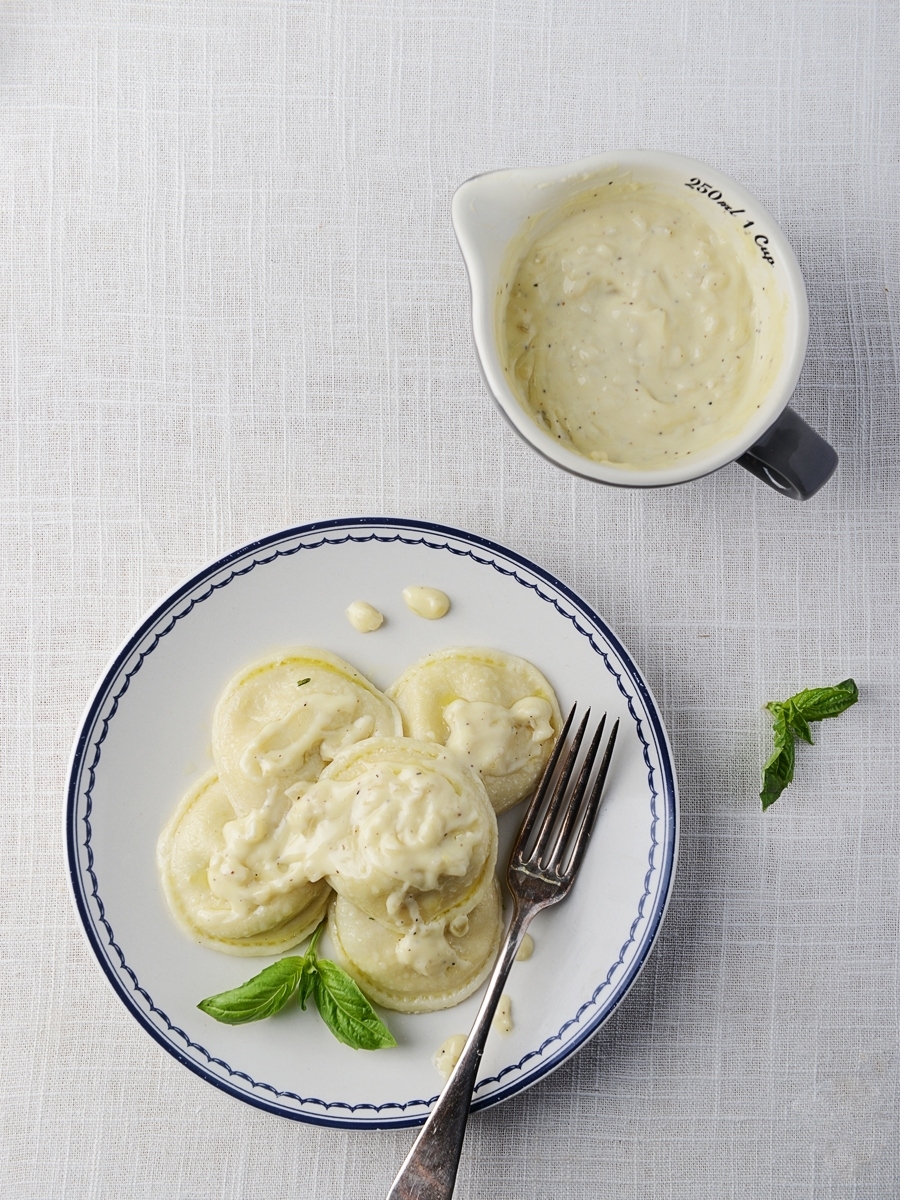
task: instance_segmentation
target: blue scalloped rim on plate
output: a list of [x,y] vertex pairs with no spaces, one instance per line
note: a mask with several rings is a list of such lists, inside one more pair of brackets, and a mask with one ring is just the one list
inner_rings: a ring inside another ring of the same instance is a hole
[[574,627],[610,672],[633,720],[646,766],[652,817],[644,889],[626,943],[594,991],[558,1029],[515,1063],[479,1081],[473,1105],[475,1109],[491,1106],[535,1083],[575,1052],[608,1018],[636,979],[655,941],[671,891],[677,847],[678,810],[675,777],[665,731],[652,695],[624,647],[590,607],[551,574],[504,547],[466,532],[431,523],[393,518],[353,518],[318,522],[279,532],[236,550],[203,569],[161,601],[123,645],[104,674],[85,712],[72,753],[67,793],[66,834],[69,871],[75,906],[91,947],[113,989],[139,1024],[173,1057],[215,1087],[264,1111],[313,1124],[352,1128],[394,1128],[422,1124],[435,1098],[357,1104],[300,1095],[255,1079],[209,1052],[168,1017],[130,966],[110,920],[97,877],[92,839],[93,792],[104,745],[124,694],[163,639],[200,604],[258,568],[286,556],[349,542],[401,543],[469,559],[530,590]]

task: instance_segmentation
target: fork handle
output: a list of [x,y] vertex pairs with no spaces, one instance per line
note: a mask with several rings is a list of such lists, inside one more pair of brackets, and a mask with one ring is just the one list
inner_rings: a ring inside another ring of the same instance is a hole
[[536,910],[516,903],[511,922],[479,1011],[460,1057],[433,1109],[394,1181],[386,1200],[450,1200],[454,1188],[468,1117],[469,1109],[479,1067],[496,1008],[525,932]]

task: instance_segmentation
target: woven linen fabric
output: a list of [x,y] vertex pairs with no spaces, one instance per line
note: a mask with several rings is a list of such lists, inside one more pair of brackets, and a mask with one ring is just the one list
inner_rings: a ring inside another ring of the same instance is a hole
[[[212,557],[280,527],[337,515],[406,515],[457,525],[506,544],[557,574],[598,609],[627,644],[657,694],[672,739],[683,799],[680,863],[667,921],[648,966],[609,1024],[555,1075],[471,1121],[456,1196],[554,1200],[887,1200],[900,1194],[898,988],[898,424],[898,10],[889,0],[490,0],[5,1],[0,7],[0,360],[2,531],[2,946],[0,1194],[22,1200],[357,1200],[383,1196],[414,1134],[311,1128],[261,1113],[207,1086],[150,1040],[111,993],[81,935],[68,895],[61,833],[67,758],[82,708],[112,650],[160,596]],[[473,357],[465,273],[448,220],[451,192],[464,178],[495,167],[554,163],[625,146],[681,151],[724,170],[753,191],[785,230],[801,261],[811,301],[812,340],[794,405],[841,453],[839,474],[808,504],[787,501],[735,466],[674,490],[620,491],[565,476],[522,445],[489,403]],[[853,675],[862,700],[799,753],[797,781],[766,816],[756,795],[769,734],[764,701]]]

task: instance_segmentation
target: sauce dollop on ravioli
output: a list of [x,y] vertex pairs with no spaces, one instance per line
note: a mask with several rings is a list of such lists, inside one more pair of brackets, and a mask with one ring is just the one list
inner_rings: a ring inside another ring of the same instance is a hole
[[283,952],[307,938],[322,919],[332,891],[325,882],[310,882],[303,874],[282,863],[272,851],[278,832],[278,822],[271,823],[272,814],[261,811],[251,814],[256,828],[247,829],[247,818],[239,817],[215,773],[209,773],[187,792],[164,829],[157,845],[157,861],[164,894],[175,921],[193,941],[225,953],[243,956],[263,956]]
[[[402,1012],[427,1012],[452,1007],[471,995],[487,977],[496,956],[503,927],[500,891],[495,879],[463,923],[449,916],[407,933],[380,924],[339,895],[329,909],[329,930],[339,961],[367,995],[387,1008]],[[409,943],[419,940],[428,943],[424,952],[410,949]]]
[[530,663],[514,655],[487,648],[451,648],[426,656],[407,670],[386,692],[401,711],[405,734],[417,739],[442,745],[479,772],[495,811],[501,813],[532,792],[551,753],[562,723],[558,702],[549,681]]
[[296,837],[284,849],[285,858],[298,862],[308,879],[326,878],[337,893],[377,920],[403,929],[450,912],[464,913],[478,902],[492,878],[497,852],[497,823],[482,783],[474,772],[440,747],[405,738],[370,739],[342,753],[296,801],[289,818]]
[[213,753],[220,779],[238,812],[259,808],[273,792],[290,795],[292,787],[317,780],[326,764],[346,747],[373,736],[390,736],[402,732],[401,720],[393,703],[351,665],[325,651],[301,648],[253,663],[231,679],[217,705],[213,717]]

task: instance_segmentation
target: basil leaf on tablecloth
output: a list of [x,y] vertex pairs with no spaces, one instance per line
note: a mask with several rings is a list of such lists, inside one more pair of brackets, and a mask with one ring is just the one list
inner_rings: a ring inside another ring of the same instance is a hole
[[[793,730],[788,726],[787,716],[780,704],[775,714],[773,729],[774,750],[763,769],[763,786],[760,795],[764,811],[778,799],[784,789],[793,779],[795,756]],[[773,712],[773,705],[769,704],[768,709]]]
[[763,768],[763,784],[760,796],[764,810],[773,804],[793,778],[795,758],[794,736],[798,737],[809,744],[813,744],[809,722],[830,718],[840,714],[857,701],[859,695],[857,686],[851,678],[831,687],[804,690],[784,701],[771,701],[765,706],[773,716],[773,752]]
[[810,745],[814,744],[807,719],[796,705],[792,698],[783,705],[785,716],[789,726],[797,736]]
[[207,998],[197,1005],[200,1009],[218,1021],[234,1025],[263,1019],[276,1013],[282,1009],[296,990],[304,972],[305,959],[291,955],[276,962],[240,986]]
[[335,963],[329,960],[319,959],[316,963],[318,975],[314,996],[320,1015],[336,1038],[343,1043],[355,1049],[375,1050],[397,1046],[396,1041],[353,979]]
[[859,695],[856,683],[850,678],[832,687],[809,689],[800,692],[789,699],[797,712],[808,721],[815,721],[830,718],[838,715],[857,702]]

